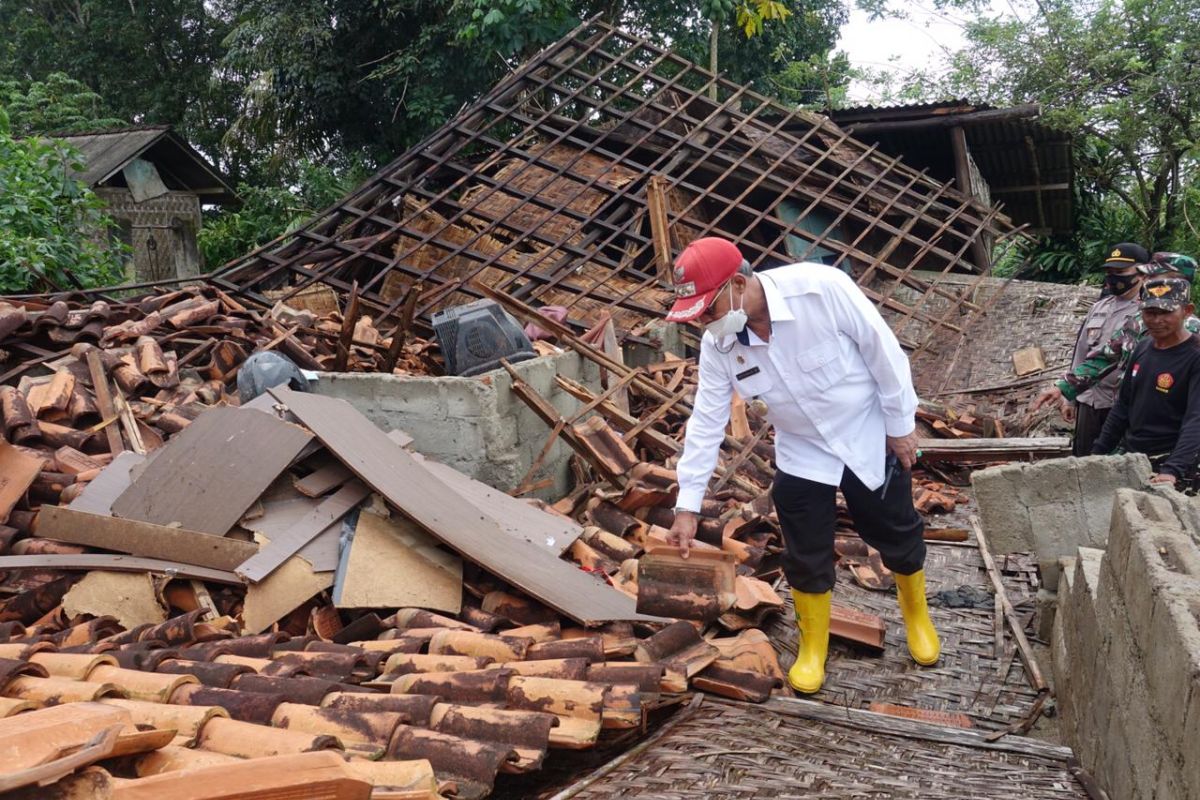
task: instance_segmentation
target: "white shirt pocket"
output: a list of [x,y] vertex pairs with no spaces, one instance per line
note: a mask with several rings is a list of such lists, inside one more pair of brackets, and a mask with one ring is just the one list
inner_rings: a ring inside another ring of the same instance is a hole
[[829,339],[805,350],[800,353],[797,360],[804,379],[801,389],[810,389],[818,391],[825,391],[836,385],[845,377],[848,367],[838,339]]
[[748,401],[766,394],[772,387],[773,383],[770,377],[759,367],[752,367],[734,376],[734,385],[737,392],[743,399]]

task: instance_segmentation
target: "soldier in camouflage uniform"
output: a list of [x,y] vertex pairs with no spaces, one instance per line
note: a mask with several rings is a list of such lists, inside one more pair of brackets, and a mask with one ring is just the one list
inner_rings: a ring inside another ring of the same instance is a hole
[[[1127,318],[1105,343],[1089,352],[1081,363],[1038,397],[1031,408],[1035,411],[1052,400],[1066,408],[1081,394],[1094,386],[1116,370],[1116,375],[1124,374],[1136,346],[1147,334],[1140,310]],[[1174,274],[1193,282],[1197,266],[1194,258],[1178,253],[1158,252],[1139,270],[1147,277]],[[1184,323],[1190,333],[1200,333],[1200,320],[1191,315]]]
[[[1094,303],[1080,326],[1072,356],[1071,370],[1081,366],[1089,353],[1103,345],[1137,309],[1139,288],[1143,277],[1138,268],[1150,262],[1150,255],[1141,245],[1125,242],[1115,246],[1101,267],[1105,273],[1104,288],[1099,299]],[[1037,398],[1031,408],[1032,412],[1055,399],[1064,417],[1075,422],[1072,453],[1078,456],[1089,454],[1093,443],[1099,434],[1116,399],[1121,374],[1111,372],[1090,388],[1076,396],[1073,404],[1063,396],[1057,386],[1050,387]]]

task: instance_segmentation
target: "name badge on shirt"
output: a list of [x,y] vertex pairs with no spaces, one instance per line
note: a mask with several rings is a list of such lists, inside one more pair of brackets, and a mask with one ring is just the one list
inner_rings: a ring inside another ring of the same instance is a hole
[[740,381],[753,376],[760,372],[760,368],[756,366],[736,374],[736,379]]

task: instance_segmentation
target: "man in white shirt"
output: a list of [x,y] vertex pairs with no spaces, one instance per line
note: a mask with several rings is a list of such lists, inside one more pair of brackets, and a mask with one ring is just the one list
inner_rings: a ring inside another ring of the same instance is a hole
[[707,327],[700,348],[698,389],[678,468],[679,494],[671,537],[686,557],[697,526],[697,514],[718,457],[735,391],[747,402],[763,401],[775,430],[776,476],[772,496],[785,540],[784,570],[792,590],[800,636],[798,656],[788,675],[792,688],[809,694],[819,690],[824,679],[835,563],[833,544],[836,516],[836,491],[840,487],[861,538],[878,550],[895,577],[910,653],[920,665],[935,664],[941,647],[928,615],[925,596],[923,523],[912,504],[911,469],[916,459],[915,414],[917,403],[908,362],[891,330],[851,278],[836,268],[806,262],[754,274],[733,243],[713,236],[689,244],[675,263],[676,300],[666,320],[680,323],[698,321]]

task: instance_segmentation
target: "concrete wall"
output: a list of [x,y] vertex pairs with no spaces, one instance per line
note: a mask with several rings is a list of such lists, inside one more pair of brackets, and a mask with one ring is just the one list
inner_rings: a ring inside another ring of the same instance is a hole
[[981,520],[993,553],[1034,552],[1041,568],[1043,585],[1051,589],[1058,585],[1058,559],[1074,555],[1078,547],[1104,548],[1107,542],[1114,492],[1121,487],[1143,488],[1151,476],[1149,462],[1143,454],[1131,454],[1122,456],[1097,456],[1048,460],[1030,464],[1012,464],[976,471],[972,477],[974,495],[979,506]]
[[1059,586],[1059,608],[1052,635],[1055,682],[1066,737],[1086,769],[1092,772],[1115,800],[1136,800],[1144,798],[1200,800],[1200,551],[1192,516],[1183,506],[1191,502],[1171,490],[1163,494],[1122,489],[1116,493],[1106,551],[1081,547],[1074,558],[1065,560]]
[[[505,492],[516,488],[544,446],[551,428],[511,391],[511,378],[503,369],[475,377],[423,377],[354,373],[322,373],[314,388],[315,393],[345,399],[383,430],[401,429],[413,436],[415,450]],[[554,378],[557,373],[599,390],[599,370],[573,351],[514,364],[521,377],[565,415],[572,414],[582,405],[556,385]],[[558,499],[570,489],[569,460],[571,452],[559,439],[534,480],[553,478],[553,486],[532,494],[545,499]]]

